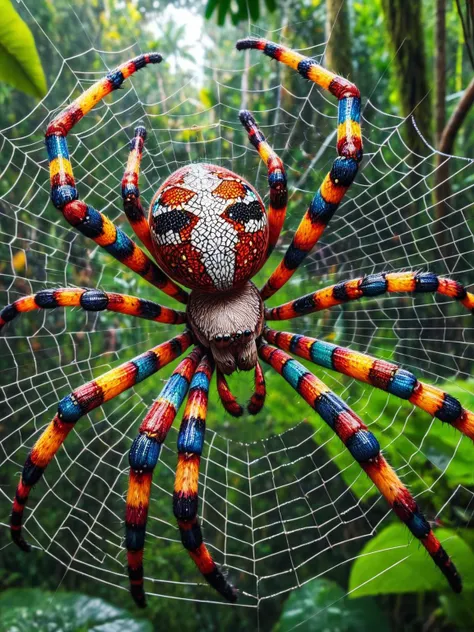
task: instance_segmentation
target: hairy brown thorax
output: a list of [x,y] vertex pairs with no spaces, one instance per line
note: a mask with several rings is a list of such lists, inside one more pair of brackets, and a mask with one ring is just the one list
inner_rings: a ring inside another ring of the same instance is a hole
[[215,294],[196,289],[191,292],[187,307],[187,313],[189,324],[198,343],[210,349],[218,368],[225,374],[232,374],[236,369],[249,370],[255,367],[257,363],[257,353],[256,340],[262,332],[264,312],[263,303],[258,290],[252,282],[248,282],[241,287],[233,289],[229,292],[222,292]]

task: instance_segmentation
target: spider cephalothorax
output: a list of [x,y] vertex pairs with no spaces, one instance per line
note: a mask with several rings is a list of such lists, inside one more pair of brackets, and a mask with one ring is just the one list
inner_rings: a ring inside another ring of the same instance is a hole
[[[241,111],[240,119],[267,168],[270,193],[268,215],[257,192],[242,178],[221,167],[197,163],[181,169],[167,179],[153,198],[148,222],[140,201],[138,182],[141,156],[146,134],[143,125],[136,128],[122,185],[123,207],[133,229],[157,263],[100,212],[79,200],[66,143],[67,132],[104,96],[121,85],[125,78],[147,64],[162,61],[157,53],[144,54],[120,66],[81,95],[49,125],[46,133],[52,200],[68,222],[154,286],[188,306],[186,312],[174,310],[148,300],[94,289],[63,288],[47,290],[16,300],[0,312],[0,328],[19,313],[36,309],[77,306],[89,311],[108,310],[165,323],[188,324],[189,329],[78,388],[59,402],[57,414],[29,453],[16,492],[11,519],[12,538],[23,550],[30,550],[22,534],[23,512],[31,490],[79,418],[150,376],[195,344],[191,352],[179,363],[143,421],[129,453],[130,473],[126,512],[126,545],[131,592],[137,604],[144,606],[143,554],[152,476],[162,444],[185,397],[189,393],[178,437],[178,458],[173,504],[182,543],[207,581],[228,600],[235,601],[238,595],[214,561],[205,545],[197,515],[200,454],[203,449],[208,392],[215,365],[218,391],[225,410],[237,417],[244,411],[229,389],[224,374],[255,367],[255,389],[247,408],[252,415],[260,411],[265,401],[265,381],[259,358],[283,376],[322,418],[329,425],[413,535],[418,538],[456,593],[462,589],[460,576],[412,496],[381,453],[377,439],[358,416],[335,393],[285,351],[398,396],[474,439],[474,415],[462,407],[458,400],[393,363],[307,336],[269,329],[264,321],[292,319],[353,300],[394,292],[437,292],[456,299],[474,312],[474,296],[458,283],[432,273],[410,272],[372,274],[331,286],[268,310],[262,302],[279,290],[289,279],[319,239],[357,173],[362,154],[359,91],[353,84],[318,65],[315,61],[285,47],[259,38],[238,41],[237,49],[254,48],[291,67],[335,96],[339,100],[337,147],[338,156],[312,200],[280,264],[260,290],[250,281],[276,245],[285,217],[287,201],[286,177],[283,163],[265,139],[249,111]],[[176,281],[193,289],[190,295]]]
[[256,341],[262,332],[264,319],[264,310],[263,303],[258,290],[252,282],[248,282],[230,292],[210,294],[199,290],[193,290],[188,301],[187,312],[189,324],[198,342],[205,347],[210,349],[217,368],[225,374],[232,374],[236,369],[245,370],[253,369],[257,364],[258,360]]

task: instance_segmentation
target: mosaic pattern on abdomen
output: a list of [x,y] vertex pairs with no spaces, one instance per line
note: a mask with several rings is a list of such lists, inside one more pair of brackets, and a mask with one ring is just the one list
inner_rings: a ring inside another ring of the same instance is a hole
[[192,164],[175,172],[159,189],[152,202],[150,212],[150,222],[160,264],[171,277],[189,287],[210,291],[227,290],[242,284],[256,274],[263,263],[268,241],[268,223],[263,203],[254,188],[242,178],[228,170],[214,165]]

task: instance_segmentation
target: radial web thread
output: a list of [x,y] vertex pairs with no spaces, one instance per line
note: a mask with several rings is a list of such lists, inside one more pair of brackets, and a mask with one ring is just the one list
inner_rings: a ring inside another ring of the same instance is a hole
[[[217,561],[225,565],[242,594],[238,607],[252,607],[352,562],[366,541],[390,521],[388,508],[338,441],[295,393],[284,418],[272,417],[267,407],[258,418],[233,420],[216,401],[215,388],[211,393],[207,438],[200,475],[200,514],[206,541]],[[142,120],[148,130],[140,180],[142,199],[148,204],[160,182],[176,169],[192,161],[214,162],[245,176],[268,201],[267,174],[238,120],[238,110],[244,101],[285,164],[289,183],[288,217],[275,256],[281,255],[334,156],[337,103],[303,80],[295,93],[286,70],[276,68],[255,86],[252,72],[270,61],[256,54],[248,57],[233,51],[213,69],[206,63],[201,86],[162,67],[142,70],[76,126],[67,139],[81,199],[99,209],[131,235],[121,205],[120,184],[134,127]],[[364,161],[358,176],[318,247],[284,290],[268,303],[274,305],[340,280],[381,271],[420,269],[451,276],[469,287],[474,279],[473,225],[468,216],[474,188],[473,161],[449,156],[452,195],[446,201],[446,251],[440,245],[433,193],[436,152],[426,143],[422,155],[411,152],[405,134],[413,122],[379,110],[375,97],[363,100]],[[113,53],[89,49],[67,60],[51,42],[58,75],[47,96],[23,121],[0,132],[1,305],[45,288],[81,286],[134,294],[174,306],[168,299],[124,269],[83,236],[68,227],[49,201],[49,176],[43,133],[54,113],[114,65],[141,52],[135,47]],[[80,573],[121,588],[128,589],[123,531],[129,448],[147,408],[157,396],[173,365],[81,420],[33,492],[26,513],[25,531],[32,544],[60,563],[66,573]],[[28,450],[55,413],[57,402],[80,384],[172,336],[179,329],[108,313],[94,314],[60,309],[23,315],[6,328],[0,339],[1,359],[0,497],[4,547],[9,546],[8,518],[17,478]],[[474,352],[471,316],[443,297],[390,295],[369,299],[284,323],[283,329],[321,338],[399,363],[423,379],[448,386],[456,381],[456,395],[466,407],[473,407],[474,383],[469,374]],[[456,459],[464,459],[470,447],[466,439],[387,394],[316,366],[311,369],[354,408],[378,438],[401,479],[414,490],[420,505],[430,505]],[[182,552],[178,578],[146,554],[181,546],[172,510],[177,423],[165,443],[154,478],[145,557],[146,587],[150,594],[219,603]],[[469,474],[428,518],[444,522],[455,504],[469,521],[473,508]],[[433,449],[441,432],[450,436],[442,455]],[[269,394],[283,387],[281,377],[268,376]],[[259,97],[264,94],[272,106],[259,112]],[[321,60],[323,46],[303,51]],[[207,88],[207,107],[198,99],[201,87]],[[241,375],[231,381],[243,380],[251,388],[251,376]],[[277,41],[281,34],[257,32]],[[429,480],[423,476],[428,464],[432,471]]]

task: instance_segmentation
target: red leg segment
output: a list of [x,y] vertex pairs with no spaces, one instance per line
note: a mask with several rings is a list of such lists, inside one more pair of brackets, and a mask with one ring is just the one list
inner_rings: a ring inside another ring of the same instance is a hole
[[262,368],[259,362],[255,367],[255,389],[253,394],[248,405],[248,412],[253,415],[258,414],[262,408],[264,404],[266,395],[266,391],[265,380]]
[[241,417],[245,409],[237,402],[237,400],[231,391],[224,374],[217,368],[216,375],[217,387],[220,399],[226,411],[231,415],[235,417]]
[[[220,398],[227,412],[235,417],[240,417],[244,411],[244,407],[239,404],[230,389],[224,375],[217,369],[217,385]],[[258,414],[264,405],[266,394],[265,380],[261,366],[258,362],[255,367],[254,382],[255,388],[247,407],[249,413],[253,415]]]

